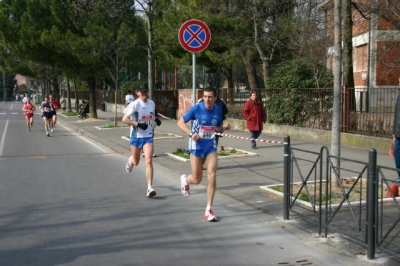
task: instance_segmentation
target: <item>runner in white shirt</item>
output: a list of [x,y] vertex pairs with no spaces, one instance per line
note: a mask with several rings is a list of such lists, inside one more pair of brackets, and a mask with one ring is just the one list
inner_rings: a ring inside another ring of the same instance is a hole
[[122,121],[131,126],[130,134],[131,154],[125,168],[128,173],[132,171],[133,166],[138,165],[140,161],[140,153],[143,148],[146,159],[145,158],[146,168],[146,177],[148,186],[147,191],[147,197],[152,197],[157,196],[153,186],[153,171],[152,156],[154,148],[153,138],[154,132],[154,128],[161,125],[161,121],[156,116],[155,107],[155,103],[149,99],[148,92],[149,90],[147,84],[141,84],[138,88],[138,98],[126,107]]

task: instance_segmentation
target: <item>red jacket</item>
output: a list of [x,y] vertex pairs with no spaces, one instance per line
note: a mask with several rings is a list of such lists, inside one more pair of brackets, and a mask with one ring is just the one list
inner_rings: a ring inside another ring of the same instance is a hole
[[253,101],[250,99],[245,103],[243,111],[243,115],[247,121],[247,129],[251,131],[260,131],[263,129],[263,125],[266,121],[266,113],[263,106],[263,103],[258,101]]

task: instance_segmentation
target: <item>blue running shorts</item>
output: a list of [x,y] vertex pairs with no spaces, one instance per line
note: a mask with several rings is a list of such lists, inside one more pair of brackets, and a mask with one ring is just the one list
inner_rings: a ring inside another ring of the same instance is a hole
[[217,149],[213,147],[208,148],[210,149],[202,150],[189,150],[189,153],[194,155],[195,156],[199,157],[203,159],[205,159],[207,155],[217,151]]
[[142,149],[144,145],[149,143],[153,143],[153,139],[152,137],[144,138],[139,138],[131,137],[130,142],[131,145],[139,149]]

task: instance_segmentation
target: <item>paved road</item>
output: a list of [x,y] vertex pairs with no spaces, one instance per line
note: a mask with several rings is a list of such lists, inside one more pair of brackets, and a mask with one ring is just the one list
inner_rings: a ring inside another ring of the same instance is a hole
[[[392,261],[383,256],[368,262],[363,255],[357,256],[351,253],[358,249],[352,244],[336,238],[321,239],[311,231],[307,232],[294,221],[282,221],[279,214],[281,210],[276,198],[268,196],[258,186],[281,181],[281,145],[260,147],[258,159],[234,159],[220,162],[217,191],[214,209],[220,220],[216,223],[208,223],[202,217],[205,205],[205,185],[192,186],[192,194],[188,199],[182,196],[179,189],[179,174],[189,172],[189,164],[172,160],[164,155],[178,146],[185,147],[187,139],[156,140],[155,185],[158,196],[152,199],[145,198],[146,187],[143,162],[128,175],[123,169],[130,149],[128,142],[121,137],[127,135],[128,129],[98,130],[107,123],[112,123],[112,115],[95,120],[80,121],[76,118],[61,117],[57,132],[46,138],[39,115],[35,115],[36,121],[32,132],[26,132],[22,114],[15,114],[22,106],[0,103],[0,129],[2,150],[0,160],[0,265],[273,265],[309,263],[313,265],[365,265],[382,264],[391,265]],[[179,133],[173,121],[163,121],[163,125],[156,130],[160,133]],[[234,147],[244,147],[248,144],[237,142]],[[332,249],[339,246],[346,246],[350,250]],[[227,146],[228,140],[223,138],[220,143]],[[263,149],[268,150],[268,155],[261,155]]]

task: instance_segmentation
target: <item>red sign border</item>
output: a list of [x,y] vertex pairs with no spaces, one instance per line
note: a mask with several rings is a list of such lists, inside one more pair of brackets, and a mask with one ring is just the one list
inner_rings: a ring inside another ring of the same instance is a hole
[[[183,48],[188,51],[194,53],[200,52],[206,49],[208,46],[211,40],[211,34],[209,29],[207,25],[203,22],[199,20],[193,19],[189,20],[182,24],[179,30],[178,37],[180,43]],[[206,40],[203,45],[198,48],[193,48],[188,46],[185,42],[183,38],[183,34],[186,29],[191,25],[193,25],[195,24],[201,27],[205,30],[206,38]]]

